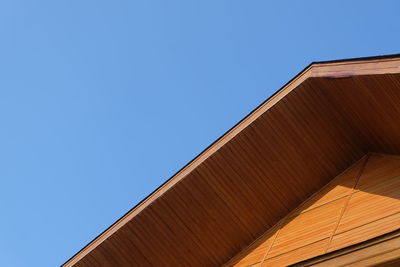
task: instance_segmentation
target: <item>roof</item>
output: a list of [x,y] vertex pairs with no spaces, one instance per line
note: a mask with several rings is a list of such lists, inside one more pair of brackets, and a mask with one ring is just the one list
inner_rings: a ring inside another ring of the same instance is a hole
[[100,263],[104,266],[185,266],[220,265],[226,262],[329,181],[367,153],[374,152],[400,154],[400,55],[312,63],[278,91],[146,198],[66,262],[64,266],[92,266]]

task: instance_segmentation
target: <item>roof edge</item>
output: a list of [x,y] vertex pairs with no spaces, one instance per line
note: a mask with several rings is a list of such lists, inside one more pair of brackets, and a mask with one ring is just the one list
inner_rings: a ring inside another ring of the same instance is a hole
[[[278,90],[254,109],[247,115],[207,147],[194,158],[141,201],[128,211],[115,222],[97,236],[60,266],[72,266],[89,253],[110,236],[114,233],[175,184],[180,181],[189,173],[206,159],[240,132],[304,81],[311,77],[341,78],[351,76],[374,74],[395,73],[400,73],[400,54],[377,56],[325,61],[313,62],[308,65]],[[360,64],[361,68],[354,69],[354,64]],[[364,64],[370,64],[363,68]]]
[[315,61],[310,64],[310,65],[319,64],[341,63],[344,63],[352,61],[363,61],[370,60],[389,59],[400,58],[400,53],[395,53],[397,54],[390,54],[374,56],[361,57],[351,58],[339,59],[335,60],[319,61]]

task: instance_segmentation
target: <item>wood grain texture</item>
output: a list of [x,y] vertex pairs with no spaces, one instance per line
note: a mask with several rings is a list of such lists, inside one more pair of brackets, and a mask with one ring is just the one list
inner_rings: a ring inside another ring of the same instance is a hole
[[[284,266],[298,262],[359,243],[396,230],[400,228],[400,157],[391,155],[369,154],[337,177],[284,218],[277,231],[276,226],[273,231],[278,233],[269,250],[255,242],[244,252],[242,257],[250,260],[245,261],[241,266],[250,266],[255,263],[253,254],[256,250],[258,256],[264,249],[265,256],[262,266]],[[264,234],[269,237],[273,234],[270,230]]]
[[356,184],[357,179],[360,174],[362,168],[367,157],[364,158],[351,166],[341,174],[331,181],[325,186],[301,205],[298,212],[304,212],[309,210],[320,206],[335,200],[348,196],[352,191]]
[[[67,262],[65,266],[120,266],[217,266],[228,261],[323,186],[370,151],[400,154],[400,74],[400,58],[393,58],[337,63],[313,64],[211,146],[143,201]],[[324,205],[346,193],[336,186],[338,191],[316,205]]]
[[275,257],[269,258],[262,263],[261,267],[272,267],[287,266],[294,263],[310,258],[320,255],[324,253],[324,246],[325,248],[330,240],[327,238],[307,245],[288,252]]
[[[396,187],[400,186],[399,182],[400,172],[400,157],[394,156],[389,157],[385,155],[374,154],[365,167],[365,169],[362,174],[358,183],[356,189],[361,191],[370,192],[374,194],[384,194],[388,196],[388,190],[392,186]],[[393,197],[400,197],[397,195],[390,195]],[[395,193],[399,193],[395,189]]]
[[332,251],[352,245],[375,237],[398,229],[400,228],[400,214],[398,213],[389,216],[366,224],[349,230],[345,232],[336,234],[333,238],[331,243],[330,243],[328,251]]
[[[260,250],[264,250],[264,259],[274,257],[280,254],[303,247],[323,239],[329,238],[336,224],[338,214],[337,209],[342,209],[346,200],[342,197],[349,195],[364,164],[366,157],[365,157],[351,166],[321,189],[321,190],[313,195],[306,201],[300,205],[289,214],[279,223],[270,229],[246,250],[244,250],[226,266],[231,266],[240,263],[238,266],[250,266],[258,262],[253,254],[260,254]],[[261,247],[259,242],[268,238],[270,242],[272,236],[278,234],[276,238],[272,239],[274,244],[273,248]],[[316,235],[313,235],[313,230],[319,231]],[[321,226],[326,231],[320,231]],[[246,259],[244,262],[238,259]],[[326,210],[324,204],[328,205]],[[331,216],[332,211],[336,212]],[[317,220],[321,217],[321,221]],[[276,263],[277,257],[274,261]]]
[[274,243],[270,252],[268,253],[267,258],[273,257],[304,246],[314,243],[323,239],[329,238],[336,224],[339,215],[345,204],[345,199],[339,199],[304,213],[295,216],[287,218],[286,224],[281,229]]
[[[350,266],[354,267],[359,266],[399,266],[400,260],[399,256],[400,248],[400,231],[398,230],[393,232],[386,234],[352,246],[344,248],[340,250],[313,258],[296,264],[292,267],[308,266],[319,267],[329,267]],[[397,262],[397,265],[393,264]]]
[[239,267],[248,266],[252,266],[263,261],[266,251],[268,251],[273,242],[275,238],[276,233],[272,231],[267,231],[269,232],[265,235],[264,235],[259,239],[245,252],[244,256],[233,260],[230,264],[232,266]]
[[340,233],[363,225],[388,216],[393,214],[400,213],[400,159],[396,157],[385,157],[372,155],[367,162],[366,168],[362,174],[358,185],[357,186],[358,191],[353,194],[340,222],[337,233]]

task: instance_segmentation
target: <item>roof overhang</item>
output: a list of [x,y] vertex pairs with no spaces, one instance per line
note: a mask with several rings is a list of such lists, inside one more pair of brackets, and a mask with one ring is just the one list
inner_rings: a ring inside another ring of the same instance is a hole
[[313,63],[194,159],[182,169],[64,264],[64,266],[91,266],[101,264],[101,266],[128,266],[132,265],[179,266],[220,265],[226,262],[256,238],[329,181],[368,152],[400,154],[400,55],[391,56]]

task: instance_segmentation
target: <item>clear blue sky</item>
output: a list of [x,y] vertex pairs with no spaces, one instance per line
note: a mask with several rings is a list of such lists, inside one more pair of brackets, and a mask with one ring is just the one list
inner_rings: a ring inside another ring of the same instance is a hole
[[185,1],[96,1],[82,0],[36,1],[4,0],[0,3],[0,205],[0,266],[34,266],[47,267],[60,265],[146,196],[312,61],[400,53],[400,1],[333,1],[329,5],[322,1],[267,1],[263,0]]

